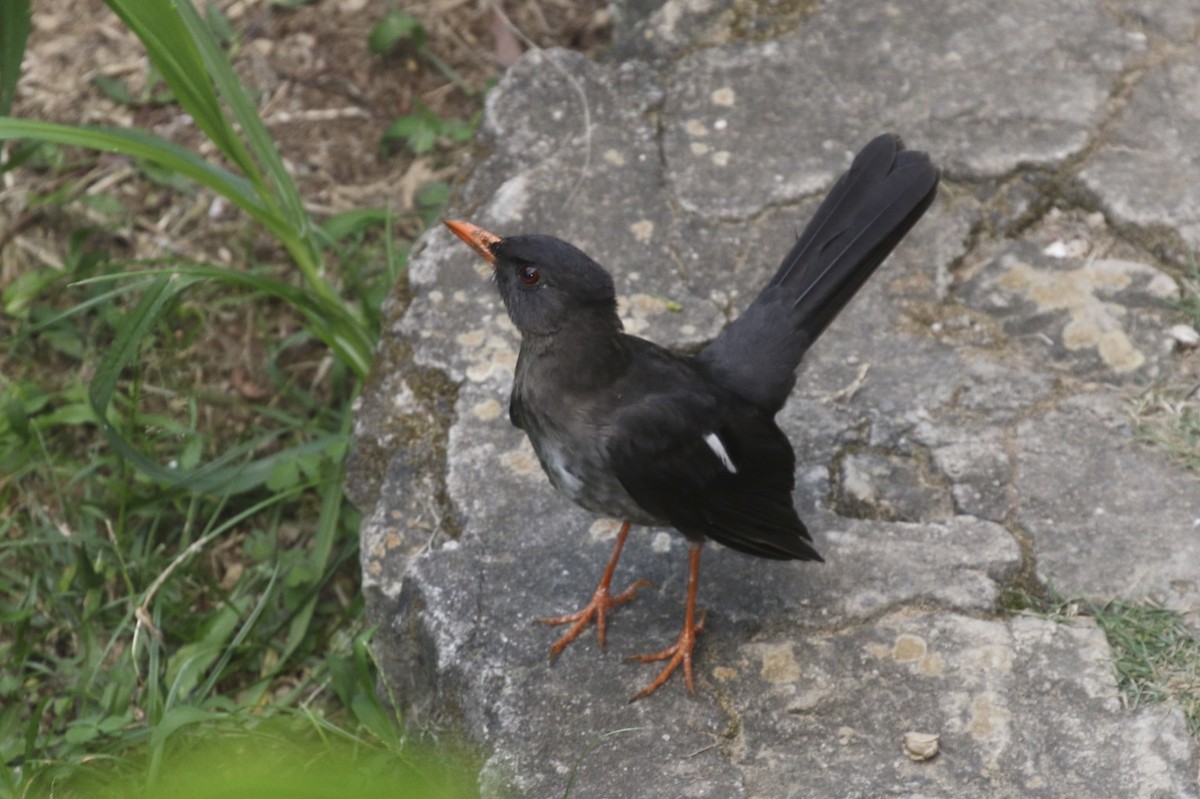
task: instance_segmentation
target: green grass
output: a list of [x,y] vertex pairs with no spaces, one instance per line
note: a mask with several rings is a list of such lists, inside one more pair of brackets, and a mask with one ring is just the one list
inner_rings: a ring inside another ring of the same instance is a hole
[[1133,411],[1137,432],[1142,439],[1162,449],[1170,455],[1172,459],[1195,472],[1200,472],[1200,406],[1189,397],[1181,398],[1165,392],[1149,392],[1136,403]]
[[1173,699],[1182,708],[1193,735],[1200,735],[1200,642],[1188,630],[1177,612],[1152,604],[1117,600],[1102,606],[1093,607],[1093,614],[1098,624],[1104,631],[1113,650],[1113,663],[1122,695],[1134,707]]
[[[1140,438],[1168,453],[1173,460],[1196,473],[1200,473],[1200,384],[1196,383],[1194,375],[1180,370],[1176,375],[1170,375],[1132,401],[1130,407],[1136,431]],[[1188,273],[1181,280],[1181,295],[1173,304],[1176,309],[1184,314],[1186,323],[1196,329],[1200,329],[1200,269],[1194,253]]]
[[1170,700],[1181,706],[1192,735],[1200,737],[1200,642],[1187,627],[1179,613],[1148,601],[1115,600],[1101,604],[1082,599],[1067,599],[1052,591],[1041,597],[1018,589],[1012,589],[1002,598],[1001,607],[1007,613],[1034,615],[1060,623],[1069,623],[1071,619],[1080,616],[1092,617],[1105,634],[1112,652],[1112,665],[1118,688],[1127,705],[1134,708]]
[[[206,22],[189,3],[109,0],[109,5],[141,39],[165,88],[215,145],[220,156],[211,160],[142,131],[79,127],[0,116],[1,170],[31,169],[56,189],[30,199],[30,210],[52,229],[74,218],[62,211],[86,202],[100,224],[57,230],[66,245],[63,263],[30,268],[4,287],[0,368],[0,684],[0,796],[260,795],[264,782],[301,797],[325,783],[372,795],[460,796],[462,782],[439,772],[470,772],[468,761],[439,752],[446,766],[434,770],[409,742],[389,702],[381,700],[358,588],[357,513],[341,494],[353,403],[369,366],[384,298],[404,265],[405,245],[395,243],[388,209],[365,209],[318,222],[309,215],[270,138]],[[133,260],[119,232],[123,210],[115,199],[75,192],[71,178],[88,168],[97,149],[132,157],[148,180],[186,191],[199,187],[223,196],[259,230],[233,246],[238,267],[176,259]],[[29,5],[0,2],[0,102],[11,97]],[[339,782],[320,783],[298,778],[324,759]],[[427,224],[446,197],[434,187],[418,214]],[[216,761],[233,782],[215,780]],[[233,363],[249,364],[248,374],[233,373]],[[244,342],[249,355],[228,348]]]
[[1188,317],[1187,323],[1200,330],[1200,263],[1197,263],[1197,253],[1192,253],[1188,274],[1181,281],[1182,292],[1180,297],[1175,303],[1176,308],[1181,311]]

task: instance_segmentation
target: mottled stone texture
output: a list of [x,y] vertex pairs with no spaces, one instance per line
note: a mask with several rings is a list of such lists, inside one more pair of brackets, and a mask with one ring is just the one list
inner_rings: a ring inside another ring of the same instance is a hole
[[[359,415],[351,494],[363,510],[364,583],[382,662],[409,724],[460,734],[485,752],[484,797],[559,797],[612,797],[1197,797],[1198,756],[1179,709],[1168,703],[1130,710],[1119,699],[1104,635],[1084,617],[1063,623],[1003,613],[1004,589],[1037,585],[1096,600],[1150,597],[1189,614],[1200,610],[1200,489],[1196,476],[1135,435],[1132,401],[1197,365],[1197,355],[1169,345],[1187,247],[1198,245],[1200,93],[1196,2],[1136,3],[943,0],[917,4],[625,0],[620,3],[613,59],[596,64],[568,51],[530,52],[490,94],[476,163],[452,211],[500,233],[548,232],[573,241],[613,270],[628,330],[674,347],[692,347],[710,338],[750,300],[851,154],[877,132],[894,129],[945,167],[943,190],[933,209],[812,351],[780,423],[798,450],[796,501],[827,563],[768,563],[709,547],[699,601],[709,614],[697,653],[697,695],[687,697],[678,678],[647,701],[626,701],[654,672],[623,658],[673,641],[682,615],[686,546],[668,530],[635,530],[616,576],[618,588],[641,576],[655,585],[611,615],[607,654],[589,633],[551,664],[546,651],[557,633],[531,622],[581,605],[601,572],[616,530],[556,496],[506,409],[518,341],[477,258],[443,230],[430,230],[411,262],[406,306],[399,296]],[[935,758],[911,761],[900,743],[910,731],[940,736]]]

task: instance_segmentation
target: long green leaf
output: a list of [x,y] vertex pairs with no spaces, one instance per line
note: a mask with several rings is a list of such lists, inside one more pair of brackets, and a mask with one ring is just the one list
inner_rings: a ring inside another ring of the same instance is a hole
[[273,590],[278,580],[280,567],[277,563],[266,586],[262,589],[256,602],[247,617],[243,619],[232,639],[219,648],[219,657],[208,667],[208,676],[198,694],[199,699],[206,699],[213,694],[218,683],[237,649],[243,644],[265,610],[273,596]]
[[188,177],[222,195],[251,215],[278,237],[294,235],[294,231],[284,219],[262,204],[249,181],[213,164],[185,148],[142,131],[101,127],[77,126],[0,116],[0,139],[31,139],[122,154],[148,161]]
[[[244,179],[208,162],[185,148],[141,131],[91,127],[76,127],[46,122],[0,117],[0,139],[34,139],[67,145],[120,153],[152,162],[188,177],[224,196],[250,214],[281,241],[295,241],[298,233],[291,222],[261,203],[251,184]],[[278,290],[272,292],[295,304],[307,317],[317,338],[329,346],[361,379],[369,368],[374,345],[366,327],[329,288],[317,275],[316,282],[308,281],[309,288],[322,287],[311,293],[292,288],[285,295]],[[213,268],[205,276],[230,279],[239,273]],[[244,282],[253,282],[262,278],[245,277]],[[288,285],[275,281],[276,288]]]
[[[159,273],[141,280],[132,281],[107,291],[102,292],[77,303],[60,312],[51,315],[42,319],[37,323],[29,325],[21,330],[22,335],[33,336],[48,328],[55,326],[61,321],[81,315],[96,307],[108,306],[120,297],[143,290],[153,282],[153,278],[163,273]],[[91,281],[78,281],[77,285],[86,282]],[[111,278],[116,276],[107,276]]]
[[30,0],[0,0],[0,115],[8,115],[14,98],[22,61],[30,28]]
[[277,434],[270,433],[227,450],[211,462],[191,471],[166,468],[151,460],[126,440],[108,418],[108,410],[122,371],[137,358],[142,343],[179,293],[198,280],[199,276],[174,274],[160,276],[151,283],[134,309],[127,315],[124,325],[99,365],[89,388],[89,400],[99,420],[101,431],[117,453],[150,479],[199,493],[225,494],[242,492],[263,485],[279,463],[312,452],[321,452],[345,439],[341,434],[323,436],[251,461],[252,455]]
[[151,284],[133,310],[127,317],[115,340],[98,367],[89,388],[89,399],[100,421],[101,431],[116,450],[139,470],[152,478],[171,483],[172,475],[130,446],[108,418],[108,408],[121,373],[138,355],[143,340],[182,287],[182,281],[169,276],[162,276]]
[[191,2],[178,3],[165,0],[107,0],[107,4],[138,37],[146,49],[148,57],[176,98],[223,155],[236,165],[248,179],[258,187],[258,194],[264,194],[259,170],[224,113],[205,63],[190,32],[181,15],[181,11],[192,10]]
[[252,153],[275,192],[262,198],[292,223],[294,235],[280,238],[303,274],[309,290],[321,296],[325,308],[337,305],[342,309],[335,314],[338,323],[328,328],[330,335],[320,335],[321,339],[339,351],[359,377],[365,376],[372,356],[373,342],[363,322],[348,311],[325,277],[318,229],[305,208],[298,190],[260,116],[208,26],[189,2],[178,5],[181,17],[188,29],[210,75],[246,139]]
[[[242,176],[235,175],[176,145],[143,132],[100,128],[74,128],[48,123],[0,118],[0,138],[28,138],[122,153],[151,162],[192,179],[228,198],[267,228],[289,252],[305,278],[308,290],[321,300],[306,313],[315,336],[331,347],[359,378],[365,376],[372,357],[373,339],[366,322],[343,303],[324,275],[319,234],[256,109],[215,38],[190,1],[184,0],[105,0],[115,13],[140,37],[150,59],[185,110]],[[0,0],[6,8],[11,0]]]
[[[173,264],[170,268],[126,272],[120,277],[134,277],[175,274],[220,281],[278,298],[300,311],[309,321],[313,335],[330,347],[361,378],[369,368],[373,344],[365,324],[352,314],[339,298],[311,292],[281,280],[206,264],[188,262]],[[112,279],[117,276],[102,276],[78,282],[81,284]]]
[[342,309],[334,315],[337,324],[325,326],[328,335],[318,334],[324,342],[338,351],[358,377],[365,377],[370,364],[374,345],[365,323],[349,312],[325,277],[318,230],[305,208],[301,197],[260,117],[208,27],[189,3],[180,5],[181,16],[192,34],[208,70],[246,138],[255,157],[266,173],[275,193],[269,200],[293,224],[295,235],[281,239],[303,274],[308,288],[322,297],[325,308],[337,305]]
[[320,253],[313,243],[312,231],[306,229],[311,223],[298,191],[256,109],[208,26],[191,3],[181,3],[178,7],[182,23],[189,32],[207,73],[212,79],[241,129],[258,164],[265,172],[275,192],[273,199],[278,201],[304,238],[310,260],[300,262],[301,267],[318,269],[321,261]]
[[115,340],[98,367],[90,386],[89,399],[100,417],[106,419],[107,410],[121,372],[137,356],[142,340],[146,337],[154,323],[159,319],[167,306],[181,290],[184,281],[165,275],[155,280],[146,290],[137,305],[127,317]]
[[[168,3],[139,0],[107,0],[108,4],[140,37],[151,59],[186,110],[193,115],[225,157],[230,158],[256,187],[261,202],[291,223],[292,235],[280,238],[296,260],[312,290],[334,296],[321,273],[322,261],[310,220],[298,192],[266,128],[211,31],[190,2]],[[248,151],[220,104],[223,98],[250,147]]]

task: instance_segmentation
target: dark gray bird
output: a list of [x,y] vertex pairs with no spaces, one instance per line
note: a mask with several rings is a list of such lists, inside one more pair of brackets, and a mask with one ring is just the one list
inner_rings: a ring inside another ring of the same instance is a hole
[[602,267],[570,243],[545,235],[498,236],[464,221],[444,223],[491,264],[499,293],[522,339],[510,404],[511,423],[526,432],[547,475],[557,489],[587,510],[624,520],[609,564],[590,602],[581,611],[542,622],[573,625],[551,648],[556,656],[594,620],[600,645],[604,645],[607,610],[632,599],[644,580],[613,596],[609,587],[631,523],[673,527],[690,541],[686,618],[678,640],[662,652],[634,657],[644,662],[666,660],[665,669],[632,699],[655,692],[682,663],[688,690],[693,692],[692,649],[703,622],[695,617],[702,542],[708,538],[749,555],[780,560],[822,560],[793,505],[795,455],[774,419],[794,385],[801,357],[923,214],[935,197],[940,175],[926,154],[904,149],[899,137],[884,134],[870,142],[836,183],[767,286],[741,316],[694,357],[683,356],[622,331],[612,278]]

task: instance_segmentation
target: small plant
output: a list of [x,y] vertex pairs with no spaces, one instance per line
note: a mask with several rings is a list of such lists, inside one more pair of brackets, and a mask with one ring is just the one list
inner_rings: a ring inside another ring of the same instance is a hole
[[413,154],[422,155],[432,150],[441,138],[452,143],[462,143],[470,140],[474,134],[478,121],[478,113],[468,121],[456,119],[444,119],[438,116],[424,104],[417,102],[412,111],[395,119],[382,136],[384,145],[396,142],[403,142]]
[[[470,120],[444,119],[418,100],[409,112],[396,118],[383,135],[382,143],[386,148],[401,143],[417,156],[432,151],[440,140],[454,145],[469,141],[477,128],[479,115],[474,115]],[[405,53],[425,60],[469,97],[476,93],[456,72],[429,49],[425,27],[413,16],[401,10],[392,10],[372,29],[368,41],[371,51],[379,57],[394,53]]]
[[413,16],[401,10],[393,9],[373,28],[368,38],[368,46],[375,55],[384,56],[394,52],[408,52],[427,61],[448,80],[468,96],[475,95],[474,91],[453,68],[441,59],[429,49],[426,32],[423,25]]
[[401,10],[392,10],[373,28],[369,36],[368,43],[372,52],[377,55],[382,55],[399,46],[408,46],[419,52],[426,48],[427,40],[425,29],[415,17]]

